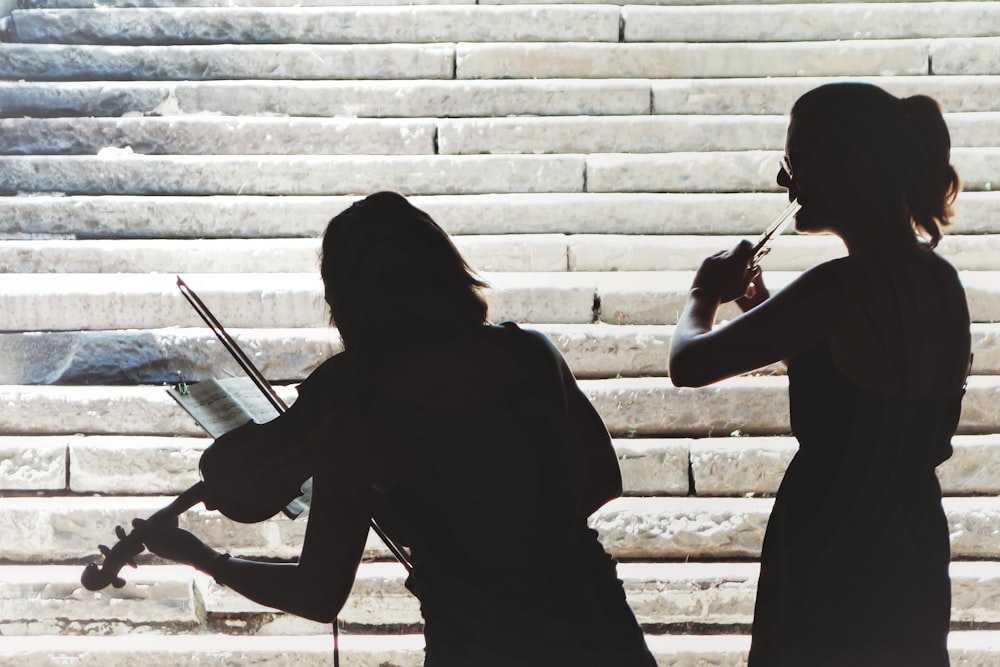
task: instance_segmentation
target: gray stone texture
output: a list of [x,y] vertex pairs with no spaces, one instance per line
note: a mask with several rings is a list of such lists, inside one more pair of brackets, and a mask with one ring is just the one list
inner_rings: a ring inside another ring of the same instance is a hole
[[648,114],[650,109],[650,82],[641,80],[471,81],[421,79],[413,80],[343,80],[290,81],[276,80],[233,81],[126,81],[106,82],[71,81],[63,82],[25,81],[0,82],[0,114],[6,117],[32,116],[51,117],[201,114],[256,116],[440,117],[487,117],[517,114],[570,115]]
[[434,155],[435,122],[431,120],[391,120],[387,119],[227,117],[182,116],[171,117],[1,119],[0,124],[0,150],[5,154],[42,154],[95,155],[108,148],[117,148],[144,155]]
[[904,3],[870,3],[861,9],[854,3],[791,4],[762,7],[748,4],[727,6],[627,6],[622,9],[625,42],[786,42],[828,40],[908,39],[926,37],[986,37],[995,35],[995,26],[1000,24],[1000,6],[984,2]]
[[[640,44],[567,43],[557,46],[525,43],[456,45],[456,78],[670,78],[737,77],[919,75],[927,73],[929,39],[871,41],[696,44],[674,43]],[[984,73],[955,71],[950,73]]]
[[168,156],[138,155],[120,148],[99,156],[0,156],[0,194],[53,193],[105,195],[208,195],[225,194],[294,195],[363,194],[386,189],[406,194],[468,194],[506,192],[575,192],[583,190],[585,165],[582,157],[568,156],[271,156],[174,155]]
[[101,10],[87,9],[33,10],[13,12],[13,23],[19,41],[33,43],[165,45],[170,44],[400,44],[458,42],[504,42],[619,41],[620,10],[606,6],[538,6],[534,7],[405,5],[386,7],[294,7],[272,8],[254,7],[156,8]]
[[[701,235],[707,244],[717,235],[757,236],[788,200],[783,193],[577,193],[528,193],[414,196],[411,201],[434,217],[445,230],[454,235],[567,233],[607,235],[609,228],[617,235]],[[0,213],[5,221],[0,238],[134,238],[157,239],[192,238],[260,238],[319,237],[330,218],[358,199],[358,195],[324,196],[155,196],[71,196],[37,194],[30,196],[0,198]],[[1000,192],[963,192],[956,200],[953,233],[975,235],[1000,234]],[[961,242],[975,247],[977,241],[993,243],[980,235]],[[940,248],[947,256],[951,242],[945,240]],[[133,224],[136,217],[145,221],[141,228]]]
[[268,79],[396,79],[451,78],[454,66],[454,47],[449,45],[296,45],[117,46],[44,44],[40,45],[7,44],[0,53],[0,77],[15,80],[23,78],[41,81],[104,80],[175,80]]

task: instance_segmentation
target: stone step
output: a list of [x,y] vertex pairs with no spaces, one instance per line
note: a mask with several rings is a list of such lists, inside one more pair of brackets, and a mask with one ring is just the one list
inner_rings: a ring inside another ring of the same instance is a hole
[[[787,114],[798,97],[815,87],[831,82],[830,78],[810,76],[788,76],[763,79],[746,77],[718,78],[694,78],[661,79],[650,82],[653,101],[650,113],[659,114],[689,113],[694,114]],[[875,84],[900,97],[923,94],[933,97],[945,111],[992,111],[996,109],[996,101],[985,87],[991,77],[956,75],[952,76],[892,76],[860,77],[850,76],[851,80]]]
[[[320,239],[204,239],[200,240],[126,240],[104,241],[74,240],[20,240],[0,241],[0,264],[7,273],[186,273],[207,271],[225,273],[298,273],[319,272]],[[476,270],[496,272],[555,272],[571,270],[570,237],[554,234],[533,235],[488,235],[451,237],[463,256]],[[726,237],[720,243],[731,243]]]
[[[199,480],[198,462],[205,447],[211,442],[208,438],[153,436],[0,436],[0,451],[4,456],[0,469],[0,493],[50,492],[93,493],[108,495],[179,494]],[[770,437],[660,438],[617,438],[614,442],[627,496],[720,496],[773,495],[798,445],[792,436]],[[1000,435],[956,435],[953,442],[954,455],[937,469],[943,492],[947,495],[1000,494]]]
[[[125,572],[127,586],[93,593],[80,590],[80,566],[7,566],[0,567],[0,626],[6,638],[53,635],[123,636],[136,633],[176,636],[221,629],[223,618],[226,632],[248,638],[279,634],[301,637],[330,634],[330,625],[308,621],[253,603],[188,567],[149,565]],[[620,563],[618,569],[630,606],[652,637],[666,629],[675,633],[694,626],[714,634],[720,629],[748,631],[752,618],[759,564],[752,562],[692,562],[684,563]],[[404,587],[405,571],[396,563],[361,563],[353,590],[339,618],[348,638],[363,632],[382,637],[399,627],[419,631],[422,621],[417,600]],[[1000,562],[952,562],[952,624],[956,628],[992,625],[1000,621],[997,604],[1000,593]]]
[[994,75],[1000,72],[1000,37],[971,37],[963,38],[712,44],[684,43],[663,44],[580,42],[540,43],[521,42],[363,45],[238,45],[146,46],[26,44],[2,44],[0,50],[0,79],[50,81],[89,80],[355,79],[630,78],[705,78],[728,77],[843,76]]
[[[720,151],[783,150],[788,118],[781,116],[738,115],[586,116],[473,119],[377,119],[237,117],[225,116],[185,116],[159,117],[87,118],[13,118],[0,120],[0,155],[94,155],[112,147],[146,155],[436,155],[713,152]],[[953,147],[1000,147],[1000,112],[947,113]]]
[[968,2],[903,3],[899,2],[875,3],[834,2],[821,4],[784,3],[760,6],[752,3],[723,6],[713,3],[702,6],[626,6],[622,8],[623,42],[788,42],[818,40],[898,39],[903,38],[996,36],[995,26],[1000,24],[1000,7],[994,3]]
[[[694,559],[738,559],[759,557],[764,531],[773,501],[769,498],[677,497],[624,497],[611,501],[592,515],[589,523],[600,535],[605,548],[616,557],[629,560]],[[114,543],[114,526],[128,526],[132,518],[148,516],[169,503],[173,496],[69,496],[61,497],[7,497],[0,499],[0,524],[6,539],[4,558],[11,563],[39,564],[95,560],[98,543]],[[306,521],[290,521],[282,515],[255,524],[240,524],[197,507],[180,516],[180,526],[193,531],[210,544],[242,556],[288,559],[299,555]],[[943,502],[950,526],[952,556],[956,559],[998,559],[1000,552],[997,536],[1000,531],[1000,498],[992,496],[944,497]],[[373,533],[365,548],[366,557],[386,560],[392,557]]]
[[[83,240],[51,239],[47,240],[0,240],[0,264],[6,273],[306,273],[318,270],[319,239]],[[499,272],[691,271],[696,270],[705,257],[721,249],[733,247],[747,236],[674,236],[525,234],[452,236],[452,240],[469,264],[478,271]],[[847,254],[842,242],[833,237],[789,234],[776,239],[761,266],[768,271],[800,271]],[[937,251],[960,271],[986,271],[999,268],[1000,235],[966,235],[949,233],[938,246]]]
[[[581,387],[595,406],[613,436],[620,437],[724,437],[732,435],[765,436],[790,434],[786,377],[775,375],[759,375],[734,378],[701,389],[675,388],[667,377],[624,378],[580,381]],[[0,385],[0,433],[7,435],[119,435],[204,436],[203,431],[170,399],[163,386],[124,386]],[[1000,382],[999,376],[973,375],[970,379],[958,430],[959,434],[987,434],[1000,432],[1000,415],[996,408]],[[278,386],[288,401],[294,400],[295,391],[288,386]]]
[[[175,383],[180,377],[190,382],[239,372],[230,356],[206,328],[171,327],[166,329],[0,333],[0,384],[121,385]],[[597,324],[537,324],[527,325],[546,334],[560,350],[577,378],[590,379],[654,376],[666,377],[668,352],[673,330],[671,325],[611,325]],[[294,329],[250,329],[232,328],[228,330],[272,383],[301,382],[321,361],[343,349],[336,330],[325,327]],[[1000,375],[1000,324],[980,323],[972,325],[973,375]],[[782,374],[783,367],[778,363],[766,369],[768,374]]]
[[[484,5],[539,5],[538,0],[486,0],[476,3],[471,0],[421,0],[415,3],[408,0],[365,0],[362,4],[356,0],[226,0],[227,6],[240,7],[275,7],[294,6],[313,7],[423,5],[477,4]],[[100,7],[116,8],[161,7],[209,7],[218,6],[218,0],[17,0],[17,7],[24,9],[39,8],[89,8]],[[623,0],[613,2],[602,0],[549,0],[544,4],[556,4],[585,5],[589,4],[669,6],[676,5],[709,5],[721,7],[732,5],[755,4],[762,5],[779,4],[792,4],[785,0],[641,0],[635,2]],[[886,3],[897,3],[913,5],[925,2],[938,2],[942,0],[832,0],[839,2],[860,4],[869,2],[878,5]],[[830,2],[831,0],[798,0],[797,4],[818,6]]]
[[[57,44],[186,45],[201,44],[399,44],[463,42],[619,42],[622,11],[618,7],[603,5],[565,5],[522,6],[432,5],[376,7],[357,6],[335,7],[216,7],[80,9],[45,9],[13,11],[12,19],[15,42]],[[969,21],[988,19],[960,8],[939,31],[940,36],[980,36],[984,27]],[[929,15],[916,20],[940,22],[940,17]]]
[[651,105],[650,80],[611,79],[458,81],[426,79],[410,80],[344,80],[296,81],[260,79],[247,81],[0,81],[0,115],[7,117],[35,116],[42,117],[77,116],[171,115],[210,112],[236,116],[277,115],[316,117],[342,116],[355,117],[490,117],[512,115],[566,115],[649,114]]
[[704,78],[739,77],[921,75],[1000,74],[1000,37],[977,38],[908,39],[894,40],[707,44],[642,44],[566,43],[553,47],[546,44],[457,44],[455,53],[456,63],[455,78],[570,78]]
[[[319,117],[342,116],[399,118],[404,117],[501,117],[515,115],[576,115],[721,114],[786,116],[795,100],[806,91],[841,78],[795,76],[758,78],[597,79],[501,80],[292,81],[272,80],[234,81],[0,81],[0,117],[114,116],[195,114],[205,112],[237,116],[277,115]],[[989,93],[998,85],[996,76],[892,76],[860,77],[853,74],[851,79],[875,83],[898,95],[929,94],[948,112],[995,112],[995,98]]]
[[[132,637],[89,637],[67,636],[7,637],[0,645],[0,662],[21,667],[58,667],[93,660],[93,664],[105,667],[174,667],[187,660],[197,660],[197,664],[212,667],[266,664],[275,667],[298,667],[302,665],[332,665],[331,638],[317,635],[313,637],[265,636],[253,637],[208,634],[185,636],[183,642],[169,636],[139,635]],[[718,667],[745,667],[750,641],[749,635],[647,635],[647,642],[659,665],[677,667],[694,665]],[[341,653],[345,662],[353,667],[420,667],[424,661],[423,637],[419,635],[373,636],[341,634]],[[1000,657],[1000,633],[991,631],[951,632],[948,639],[950,662],[953,667],[982,667],[996,664]]]
[[[160,274],[0,274],[0,308],[5,314],[6,331],[62,331],[159,328],[170,326],[201,326],[201,321],[176,288],[175,276]],[[688,271],[630,272],[486,272],[482,274],[491,287],[485,291],[491,320],[559,324],[605,322],[611,324],[673,324],[685,304],[692,277]],[[318,274],[202,274],[185,274],[185,279],[227,327],[241,328],[256,327],[266,323],[269,328],[325,327],[329,319]],[[995,271],[960,271],[973,322],[1000,321],[1000,274]],[[792,272],[770,271],[767,275],[768,287],[778,290],[799,274]],[[730,319],[740,312],[733,304],[726,304],[719,310],[719,321]]]
[[163,45],[168,44],[296,43],[315,44],[602,41],[607,42],[785,42],[942,37],[994,37],[1000,10],[991,2],[808,5],[664,7],[619,7],[603,5],[428,5],[408,7],[189,7],[89,9],[39,9],[14,11],[12,18],[16,41],[31,43]]
[[[98,156],[0,156],[0,194],[58,193],[84,195],[314,195],[366,193],[389,188],[406,194],[569,193],[588,191],[612,193],[665,192],[705,193],[779,191],[775,179],[780,158],[779,151],[732,151],[641,154],[465,155],[321,156],[137,155],[128,150],[111,149]],[[1000,170],[1000,148],[955,148],[951,156],[966,191],[989,191]]]
[[[566,193],[412,196],[410,202],[429,213],[451,235],[564,234],[607,234],[610,230],[623,235],[758,235],[788,202],[785,194],[775,193]],[[358,199],[357,195],[276,197],[251,195],[191,197],[97,196],[38,195],[0,198],[1,238],[70,238],[93,239],[263,238],[316,237],[322,235],[329,219]],[[962,192],[955,204],[954,230],[960,234],[1000,234],[1000,196],[999,192]]]

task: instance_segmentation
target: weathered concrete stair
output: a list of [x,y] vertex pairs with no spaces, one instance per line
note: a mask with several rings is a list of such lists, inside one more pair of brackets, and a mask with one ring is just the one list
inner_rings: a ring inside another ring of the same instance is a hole
[[[951,654],[955,666],[1000,665],[1000,488],[1000,260],[1000,193],[994,192],[1000,169],[1000,4],[987,2],[717,3],[712,5],[483,2],[353,3],[327,0],[136,0],[21,0],[0,44],[0,328],[0,533],[6,537],[0,579],[0,665],[330,665],[330,629],[248,603],[203,576],[144,557],[124,589],[87,593],[77,584],[81,566],[118,523],[152,512],[197,479],[197,460],[209,440],[163,391],[163,383],[217,376],[234,366],[175,291],[173,275],[183,273],[290,401],[296,383],[341,346],[323,311],[316,271],[317,238],[331,216],[373,188],[400,189],[435,217],[493,286],[489,295],[493,319],[516,319],[545,332],[560,347],[611,430],[627,487],[625,496],[596,512],[592,522],[616,557],[629,596],[660,665],[745,665],[760,544],[772,496],[796,445],[788,434],[786,381],[779,366],[702,390],[675,389],[667,379],[666,354],[690,278],[702,256],[756,233],[783,207],[784,195],[774,184],[788,110],[798,95],[820,83],[845,78],[875,82],[900,95],[930,93],[946,110],[964,190],[956,205],[955,228],[939,248],[962,272],[974,317],[975,365],[953,458],[939,468],[954,549]],[[342,620],[344,665],[421,665],[417,603],[403,590],[400,568],[373,539]],[[288,558],[296,555],[305,523],[277,518],[245,529],[195,509],[181,520],[217,546],[251,557]],[[779,288],[804,268],[844,252],[832,239],[788,235],[765,261],[770,286]]]

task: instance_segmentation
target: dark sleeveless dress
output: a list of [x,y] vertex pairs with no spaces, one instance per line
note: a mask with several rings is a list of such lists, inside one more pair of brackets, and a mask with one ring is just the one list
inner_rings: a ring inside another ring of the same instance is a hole
[[[789,391],[792,428],[800,446],[780,486],[764,539],[750,657],[750,667],[894,666],[935,667],[949,664],[946,644],[950,618],[949,533],[934,468],[952,454],[950,441],[959,420],[961,395],[914,398],[906,395],[906,374],[899,378],[900,396],[877,395],[852,383],[834,367],[829,340],[788,360]],[[957,280],[949,266],[941,272],[942,280]],[[964,298],[952,315],[966,317]]]

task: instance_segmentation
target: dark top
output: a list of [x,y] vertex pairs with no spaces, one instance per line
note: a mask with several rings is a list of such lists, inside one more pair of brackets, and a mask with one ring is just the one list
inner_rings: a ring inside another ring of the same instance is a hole
[[[586,522],[595,499],[587,497],[588,478],[609,476],[621,484],[607,432],[556,350],[542,335],[505,325],[476,332],[492,349],[495,380],[477,382],[482,390],[439,401],[431,390],[413,392],[378,380],[396,376],[385,368],[421,368],[422,346],[407,350],[404,343],[366,379],[345,390],[345,377],[368,377],[343,353],[323,364],[300,388],[300,402],[353,403],[360,418],[362,442],[344,442],[332,432],[317,445],[341,454],[321,458],[316,473],[317,503],[325,502],[322,491],[338,473],[334,466],[352,465],[353,495],[366,497],[376,521],[397,542],[411,549],[413,569],[406,586],[419,598],[425,622],[427,667],[459,665],[604,665],[648,667],[654,664],[616,574],[615,564]],[[586,453],[587,444],[575,441],[573,419],[580,411],[606,451]],[[613,467],[609,470],[588,470],[595,459]]]

